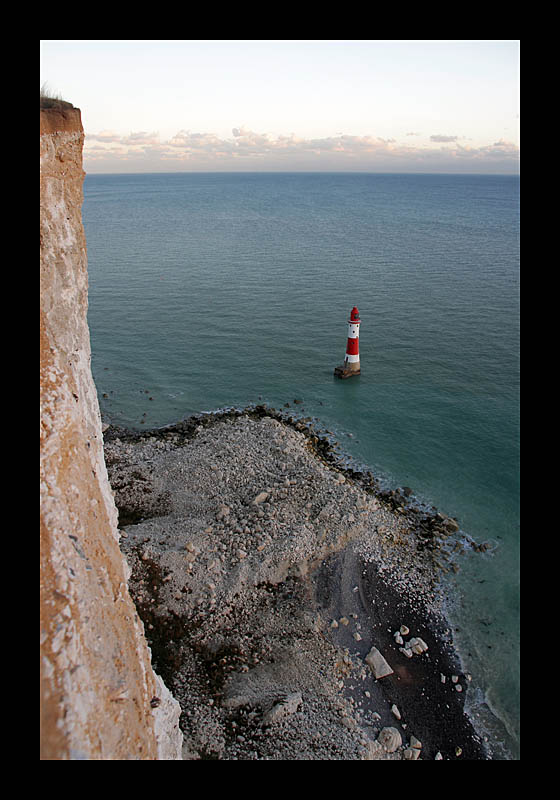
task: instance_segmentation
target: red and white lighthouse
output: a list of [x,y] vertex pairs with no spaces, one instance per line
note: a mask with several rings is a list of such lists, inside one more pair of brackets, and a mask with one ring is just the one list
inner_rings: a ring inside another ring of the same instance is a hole
[[348,321],[348,334],[345,358],[343,366],[335,367],[334,374],[341,378],[345,378],[360,374],[359,337],[360,324],[361,322],[358,309],[355,305],[350,312],[350,318]]

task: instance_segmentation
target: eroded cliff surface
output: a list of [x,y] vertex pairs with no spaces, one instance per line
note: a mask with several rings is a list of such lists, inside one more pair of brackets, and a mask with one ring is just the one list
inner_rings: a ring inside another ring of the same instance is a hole
[[143,628],[128,590],[128,569],[120,551],[116,506],[106,473],[99,408],[90,365],[90,342],[87,322],[88,284],[86,244],[81,215],[83,183],[82,154],[84,136],[79,108],[40,111],[40,252],[40,383],[41,407],[40,458],[41,508],[40,532],[41,584],[41,758],[51,760],[151,760],[180,758],[182,737],[178,724],[180,708],[153,670]]

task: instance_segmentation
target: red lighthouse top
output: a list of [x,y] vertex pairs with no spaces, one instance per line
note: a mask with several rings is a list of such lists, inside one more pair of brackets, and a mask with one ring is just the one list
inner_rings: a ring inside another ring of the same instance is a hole
[[359,312],[356,306],[354,306],[351,311],[350,317],[350,321],[353,322],[360,322],[359,313]]

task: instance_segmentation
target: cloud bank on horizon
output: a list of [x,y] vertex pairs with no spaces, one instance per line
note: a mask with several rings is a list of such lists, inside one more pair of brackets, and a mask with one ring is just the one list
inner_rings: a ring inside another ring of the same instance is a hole
[[342,134],[320,138],[305,138],[295,134],[279,135],[260,133],[241,127],[233,127],[230,137],[221,137],[212,133],[181,130],[168,139],[161,138],[158,132],[134,132],[124,135],[109,131],[86,133],[84,151],[84,168],[91,173],[116,172],[219,171],[299,171],[436,172],[479,172],[516,174],[519,168],[519,147],[514,143],[502,139],[483,145],[470,145],[468,139],[457,134],[435,133],[426,137],[427,143],[414,145],[408,137],[421,137],[419,132],[407,133],[408,142],[402,143],[395,139],[369,135],[362,136]]
[[41,40],[41,81],[82,109],[85,134],[84,167],[91,172],[226,171],[360,171],[517,173],[519,169],[520,40],[282,40],[208,40]]

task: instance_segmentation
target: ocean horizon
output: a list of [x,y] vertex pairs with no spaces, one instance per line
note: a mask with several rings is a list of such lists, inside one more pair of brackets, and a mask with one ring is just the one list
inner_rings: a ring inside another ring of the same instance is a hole
[[87,176],[103,177],[112,176],[135,176],[200,175],[330,175],[408,176],[463,177],[484,177],[496,178],[509,177],[520,180],[520,171],[492,172],[474,172],[470,170],[465,172],[401,171],[367,171],[362,169],[350,170],[326,170],[322,169],[310,170],[275,170],[271,169],[263,170],[210,170],[206,169],[194,170],[181,170],[135,171],[118,171],[112,172],[89,170],[84,168]]

